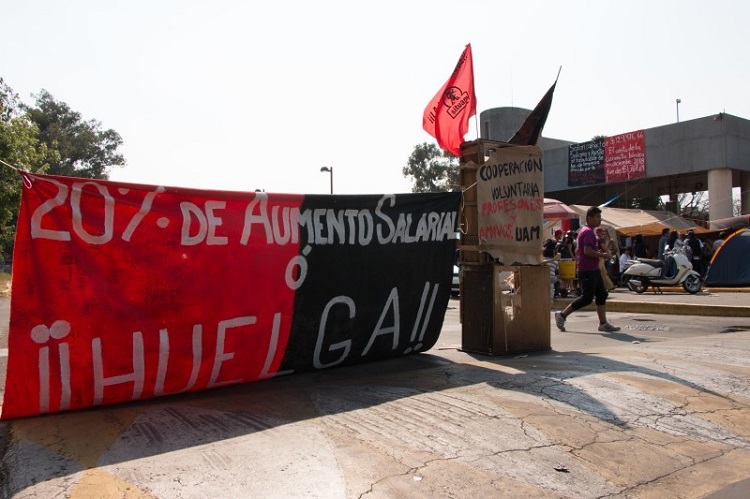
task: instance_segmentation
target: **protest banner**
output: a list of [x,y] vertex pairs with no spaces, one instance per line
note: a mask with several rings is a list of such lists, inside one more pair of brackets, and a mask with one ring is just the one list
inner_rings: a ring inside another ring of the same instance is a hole
[[302,195],[198,190],[23,173],[24,184],[14,252],[8,364],[2,419],[116,403],[264,379],[284,374],[341,366],[423,352],[436,343],[450,296],[459,193],[365,195]]

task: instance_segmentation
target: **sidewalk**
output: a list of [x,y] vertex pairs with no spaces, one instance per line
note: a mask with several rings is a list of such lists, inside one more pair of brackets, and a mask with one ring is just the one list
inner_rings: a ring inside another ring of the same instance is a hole
[[[721,288],[705,289],[694,295],[689,294],[681,288],[662,288],[661,293],[655,292],[650,288],[645,293],[639,294],[624,288],[618,288],[610,292],[607,302],[607,311],[614,312],[647,313],[658,314],[715,316],[736,317],[750,317],[750,288]],[[564,309],[575,297],[555,298],[552,309]],[[586,308],[593,311],[593,304]]]

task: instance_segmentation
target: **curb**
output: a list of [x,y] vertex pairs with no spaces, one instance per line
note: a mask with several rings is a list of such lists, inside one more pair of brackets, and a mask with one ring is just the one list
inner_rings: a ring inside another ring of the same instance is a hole
[[701,305],[678,303],[650,302],[636,302],[612,300],[607,300],[607,311],[618,312],[631,312],[657,314],[689,315],[712,316],[735,317],[750,317],[750,307],[723,305]]
[[[750,287],[717,287],[711,288],[704,286],[701,291],[703,292],[716,293],[750,293]],[[685,293],[685,290],[681,287],[664,287],[660,288],[662,292],[672,292]],[[649,286],[649,290],[643,294],[653,294],[653,288]]]
[[[678,303],[652,302],[638,302],[612,299],[608,299],[606,306],[608,312],[644,313],[651,314],[688,315],[734,317],[750,317],[750,307],[725,305],[702,305]],[[574,299],[562,299],[556,298],[553,303],[552,308],[557,309],[563,309]],[[583,310],[595,310],[595,306],[593,303],[583,308]]]

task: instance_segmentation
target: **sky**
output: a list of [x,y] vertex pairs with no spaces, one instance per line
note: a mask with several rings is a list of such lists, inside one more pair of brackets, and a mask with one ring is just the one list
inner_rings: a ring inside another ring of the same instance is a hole
[[466,141],[479,138],[478,114],[487,109],[510,106],[533,109],[561,71],[543,136],[581,142],[598,135],[612,135],[674,123],[678,115],[681,122],[723,112],[750,119],[750,29],[750,2],[738,0],[693,1],[630,0],[626,2],[457,0],[347,1],[334,0],[267,2],[231,0],[67,0],[0,0],[3,21],[0,77],[29,105],[42,88],[88,120],[93,119],[121,134],[127,166],[111,169],[110,180],[208,189],[313,194],[329,193],[331,174],[320,171],[322,166],[332,167],[335,194],[370,194],[411,192],[412,181],[401,173],[416,144],[436,141],[421,128],[424,108],[450,75],[467,43],[472,46],[478,118],[471,119]]

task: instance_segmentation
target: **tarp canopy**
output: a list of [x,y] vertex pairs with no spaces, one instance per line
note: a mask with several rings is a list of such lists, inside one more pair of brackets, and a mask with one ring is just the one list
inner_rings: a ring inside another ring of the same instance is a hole
[[579,213],[564,203],[558,200],[549,198],[544,198],[543,220],[561,220],[576,219],[580,217]]
[[[699,234],[711,231],[701,227],[697,227],[689,221],[669,211],[663,210],[646,210],[602,207],[602,225],[613,227],[619,235],[627,237],[641,234],[645,237],[660,236],[663,229],[667,228],[681,232],[692,229]],[[580,205],[571,205],[572,209],[579,213],[582,223],[585,223],[586,212],[590,206]]]

